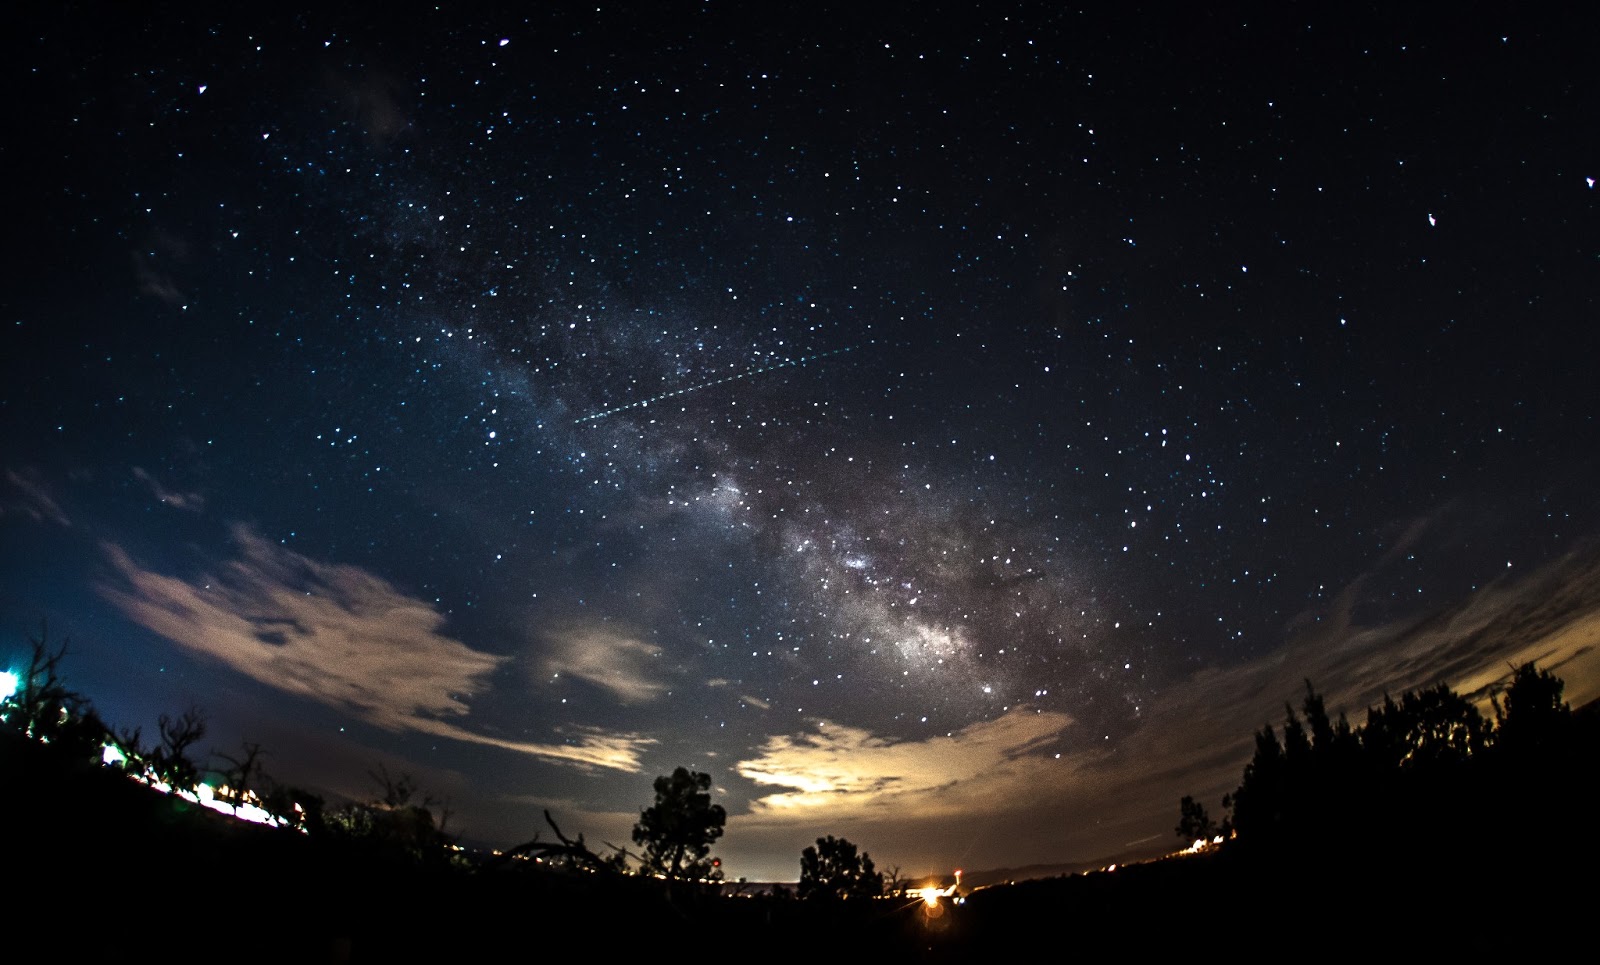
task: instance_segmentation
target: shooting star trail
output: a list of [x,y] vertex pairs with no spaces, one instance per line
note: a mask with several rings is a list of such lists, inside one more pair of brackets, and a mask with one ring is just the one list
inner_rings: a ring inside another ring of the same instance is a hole
[[692,385],[593,413],[574,420],[574,425],[597,420],[629,409],[646,407],[654,403],[732,382],[747,379],[783,368],[798,367],[814,361],[851,352],[857,347],[855,345],[785,361],[718,379]]

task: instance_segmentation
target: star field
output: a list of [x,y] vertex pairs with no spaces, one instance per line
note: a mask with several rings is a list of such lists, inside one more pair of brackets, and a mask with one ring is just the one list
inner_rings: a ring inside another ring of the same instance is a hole
[[[75,638],[72,678],[116,721],[199,704],[225,733],[266,743],[272,771],[355,796],[373,760],[395,760],[454,800],[466,835],[500,845],[531,837],[546,806],[622,840],[654,777],[682,763],[710,772],[728,811],[731,873],[783,878],[806,840],[839,832],[908,867],[1096,859],[1167,833],[1177,794],[1163,721],[1221,675],[1312,666],[1350,641],[1382,639],[1392,659],[1338,662],[1352,702],[1395,683],[1379,675],[1497,672],[1502,654],[1418,658],[1409,632],[1588,547],[1596,529],[1595,460],[1596,157],[1582,24],[1524,11],[1440,21],[1397,10],[1073,11],[1048,4],[784,6],[551,4],[490,19],[446,11],[369,18],[330,13],[148,15],[102,4],[36,13],[7,41],[14,201],[0,371],[6,633],[19,640],[43,616]],[[1021,806],[1085,827],[975,840],[971,828],[1017,788]],[[1288,695],[1261,687],[1258,704],[1228,705],[1250,731]]]

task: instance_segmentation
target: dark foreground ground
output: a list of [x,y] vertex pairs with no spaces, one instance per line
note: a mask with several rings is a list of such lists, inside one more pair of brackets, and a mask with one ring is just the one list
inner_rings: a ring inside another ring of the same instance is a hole
[[1598,907],[1592,869],[1594,828],[1573,837],[1571,823],[1595,809],[1578,799],[1546,816],[1522,814],[1511,828],[1484,818],[1481,837],[1406,849],[1404,829],[1385,845],[1384,857],[1335,835],[1286,856],[1228,853],[1125,867],[1115,872],[1030,881],[976,891],[960,904],[908,900],[832,903],[718,895],[635,878],[553,874],[516,868],[493,871],[427,870],[361,855],[289,832],[246,826],[142,788],[108,768],[67,766],[10,739],[0,742],[0,810],[5,830],[5,961],[404,962],[536,961],[933,962],[1058,961],[1226,953],[1248,960],[1399,960],[1515,954],[1518,961],[1586,955]]

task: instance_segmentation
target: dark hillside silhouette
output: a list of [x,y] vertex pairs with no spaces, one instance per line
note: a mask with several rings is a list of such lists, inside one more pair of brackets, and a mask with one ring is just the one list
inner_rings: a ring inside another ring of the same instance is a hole
[[[528,938],[548,942],[563,936],[620,953],[657,949],[674,935],[764,962],[816,961],[818,939],[871,960],[927,963],[1036,958],[1040,949],[1158,953],[1209,947],[1261,950],[1291,933],[1314,943],[1316,956],[1478,952],[1486,926],[1509,933],[1534,921],[1584,921],[1591,891],[1583,884],[1597,855],[1586,796],[1600,729],[1593,708],[1575,714],[1563,703],[1561,679],[1531,665],[1515,668],[1489,719],[1443,685],[1383,700],[1358,728],[1330,714],[1310,684],[1279,730],[1264,725],[1220,829],[1231,836],[1220,849],[1105,871],[991,887],[965,894],[879,896],[884,879],[849,840],[824,837],[802,853],[801,892],[852,900],[802,901],[718,885],[709,847],[723,832],[727,815],[710,801],[708,776],[681,769],[655,780],[656,803],[640,814],[644,858],[610,845],[604,858],[544,815],[555,840],[535,840],[488,861],[460,851],[443,829],[449,816],[408,777],[377,768],[374,799],[330,808],[312,794],[275,784],[261,772],[258,744],[228,757],[227,776],[292,821],[279,828],[247,824],[129,778],[155,761],[178,776],[204,729],[198,712],[161,720],[161,745],[145,751],[134,732],[115,737],[60,677],[61,655],[39,637],[27,687],[5,703],[0,739],[0,818],[13,833],[7,863],[20,919],[34,924],[9,945],[30,961],[51,952],[77,960],[141,958],[152,939],[173,947],[231,922],[230,961],[381,962],[488,958]],[[1185,837],[1219,830],[1202,802],[1185,797],[1176,831]],[[107,745],[131,756],[122,767],[100,763]],[[629,856],[650,874],[626,874]]]

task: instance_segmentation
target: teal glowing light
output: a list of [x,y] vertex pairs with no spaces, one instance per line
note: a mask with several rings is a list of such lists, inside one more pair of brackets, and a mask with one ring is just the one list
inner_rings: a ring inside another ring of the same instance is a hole
[[20,685],[20,680],[16,674],[8,671],[0,672],[0,701],[8,699],[15,694]]

